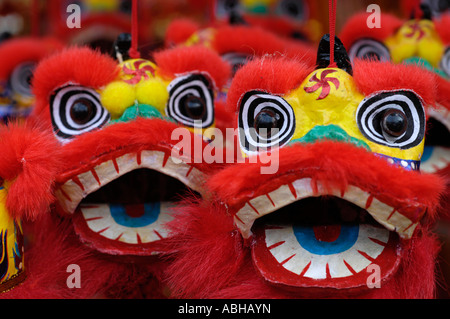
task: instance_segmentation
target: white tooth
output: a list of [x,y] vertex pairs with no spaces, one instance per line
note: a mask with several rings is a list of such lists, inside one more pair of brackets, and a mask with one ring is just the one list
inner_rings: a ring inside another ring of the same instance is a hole
[[323,263],[322,260],[311,259],[311,263],[304,275],[304,277],[316,279],[323,279],[327,278],[326,271],[326,263]]
[[418,223],[414,223],[410,222],[412,223],[402,230],[401,231],[400,236],[407,239],[411,238],[415,230],[418,225]]
[[242,208],[237,212],[235,217],[234,218],[235,223],[236,225],[240,230],[243,237],[243,238],[247,239],[248,238],[252,235],[251,230],[254,220],[256,220],[259,216],[251,206],[247,203],[246,203],[243,208]]
[[249,201],[249,205],[254,211],[254,212],[257,216],[257,218],[265,215],[270,212],[275,210],[276,208],[269,198],[265,195],[262,195],[252,199]]
[[113,160],[109,160],[109,161],[104,162],[94,168],[91,172],[95,171],[96,175],[100,181],[100,185],[97,181],[99,188],[102,186],[107,184],[118,177],[118,174],[112,161]]
[[[339,278],[351,276],[353,275],[352,273],[345,264],[344,259],[349,265],[350,263],[349,262],[345,260],[342,256],[338,255],[332,255],[329,257],[328,264],[330,276],[332,278]],[[325,266],[325,270],[326,272],[326,268]]]
[[[97,204],[90,206],[87,205],[80,207],[83,216],[87,223],[89,228],[94,232],[98,232],[114,225],[113,220],[110,214],[109,206],[106,204]],[[101,235],[105,236],[103,233]]]
[[[130,153],[119,157],[116,160],[117,165],[119,172],[121,176],[132,171],[138,167],[138,165],[136,161],[136,154],[134,153]],[[115,169],[114,167],[114,171],[117,173]]]
[[276,190],[269,193],[269,196],[271,200],[274,204],[275,206],[273,207],[279,208],[287,205],[296,201],[296,199],[287,185],[283,185]]
[[118,240],[118,241],[130,244],[137,244],[138,242],[136,231],[130,229],[121,233],[120,237]]
[[362,208],[365,208],[366,206],[367,201],[370,195],[366,192],[357,187],[350,185],[347,189],[343,197],[342,198]]
[[164,162],[165,153],[160,151],[142,151],[141,154],[141,166],[148,168],[153,169],[160,171],[161,168]]
[[[299,275],[308,264],[310,260],[303,258],[299,252],[298,248],[299,246],[298,242],[293,234],[292,227],[284,227],[280,229],[271,229],[269,228],[265,230],[266,236],[265,235],[267,248],[278,242],[284,241],[284,243],[270,250],[270,252],[279,263],[285,262],[283,265],[284,268],[298,275]],[[287,262],[286,260],[289,258],[290,258]]]
[[78,205],[79,201],[85,196],[85,191],[82,190],[73,180],[69,180],[57,190],[55,194],[59,201],[63,209],[68,213],[73,213]]
[[409,219],[400,213],[396,211],[391,217],[389,220],[390,224],[396,225],[396,230],[402,238],[410,238],[415,228],[415,225],[414,228],[411,224],[413,223]]
[[55,196],[57,199],[61,207],[64,211],[64,212],[69,213],[72,211],[72,205],[73,205],[69,199],[64,195],[61,189],[57,189],[55,192]]
[[314,192],[311,186],[311,179],[309,178],[303,178],[305,179],[300,179],[293,182],[292,184],[297,193],[298,199],[300,199],[314,196]]
[[373,198],[371,206],[369,207],[368,211],[373,218],[378,222],[389,230],[393,232],[395,228],[388,219],[391,214],[394,208],[390,206],[383,203],[375,198]]
[[79,181],[83,184],[85,189],[83,193],[83,198],[86,196],[101,187],[91,171],[87,171],[78,175],[78,177]]

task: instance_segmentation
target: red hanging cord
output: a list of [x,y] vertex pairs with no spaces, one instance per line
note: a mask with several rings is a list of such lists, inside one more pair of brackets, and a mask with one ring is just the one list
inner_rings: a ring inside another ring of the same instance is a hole
[[40,34],[40,5],[39,0],[32,0],[31,7],[31,27],[30,25],[31,31],[31,35],[34,37],[38,37]]
[[139,22],[138,9],[138,0],[132,0],[132,15],[131,20],[132,18],[131,32],[132,40],[131,47],[129,51],[129,55],[132,59],[136,59],[140,58],[140,53],[138,50],[138,31],[139,27],[138,22]]
[[337,67],[337,65],[334,59],[335,36],[336,30],[336,14],[337,0],[329,0],[329,15],[330,33],[329,31],[330,39],[330,62],[329,67]]
[[216,12],[217,0],[213,0],[208,3],[210,3],[209,10],[209,15],[210,23],[211,25],[215,25],[216,21]]

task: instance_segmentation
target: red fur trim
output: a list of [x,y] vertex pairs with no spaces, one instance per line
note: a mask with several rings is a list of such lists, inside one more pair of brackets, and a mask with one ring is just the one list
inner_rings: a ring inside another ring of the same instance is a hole
[[53,91],[68,83],[81,85],[97,89],[107,84],[115,79],[118,73],[117,63],[110,57],[88,48],[75,48],[67,49],[44,60],[39,64],[34,74],[33,85],[33,92],[36,97],[36,105],[34,111],[35,116],[40,117],[40,121],[44,121],[49,125],[50,117],[48,103],[49,97]]
[[418,66],[400,64],[396,65],[386,62],[381,62],[361,60],[355,60],[353,63],[353,77],[358,88],[366,96],[379,91],[394,90],[412,90],[422,98],[427,105],[435,105],[437,87],[434,74],[425,70]]
[[421,0],[401,0],[401,4],[400,7],[406,17],[410,17],[411,14],[419,7]]
[[8,189],[8,193],[6,203],[6,207],[13,217],[20,219],[23,218],[34,218],[43,213],[47,212],[48,208],[54,199],[52,192],[52,187],[59,165],[58,146],[51,133],[45,133],[34,127],[21,126],[14,124],[9,124],[9,126],[0,128],[0,176],[5,180],[11,183]]
[[307,44],[298,41],[285,39],[278,36],[271,32],[258,27],[238,26],[224,26],[216,30],[215,36],[212,45],[219,54],[223,54],[229,52],[240,52],[262,57],[265,54],[276,54],[285,55],[300,60],[309,65],[314,65],[316,57],[314,48]]
[[7,81],[16,66],[21,63],[28,62],[38,62],[52,53],[63,48],[63,44],[56,39],[50,38],[36,38],[31,37],[27,38],[22,38],[12,39],[5,42],[0,46],[0,58],[2,62],[0,65],[0,80]]
[[[177,140],[172,140],[171,136],[174,130],[182,127],[164,120],[139,118],[134,121],[126,123],[120,123],[104,127],[103,129],[94,131],[81,135],[69,143],[63,146],[62,151],[63,174],[57,180],[65,179],[67,174],[75,174],[79,171],[86,170],[86,166],[94,165],[98,161],[102,161],[119,156],[120,151],[124,154],[128,152],[137,152],[148,149],[158,149],[165,152],[170,155],[173,147],[181,141]],[[214,170],[216,165],[207,165],[204,163],[195,163],[194,154],[189,154],[184,150],[184,156],[190,160],[191,165],[206,173]],[[184,142],[196,143],[200,143],[203,150],[206,144],[200,137],[190,133],[191,140]],[[193,145],[190,151],[194,151]]]
[[[445,187],[445,180],[435,175],[413,172],[391,165],[385,160],[377,157],[372,153],[362,148],[357,148],[348,144],[337,142],[325,141],[320,143],[308,144],[297,144],[280,149],[279,154],[272,154],[273,166],[279,155],[279,166],[276,175],[270,174],[261,174],[261,167],[268,166],[260,163],[249,163],[232,165],[214,175],[207,183],[207,188],[216,193],[220,201],[225,202],[230,208],[230,214],[241,207],[250,199],[274,190],[280,186],[285,185],[303,177],[310,177],[314,182],[321,181],[330,191],[334,189],[346,190],[349,185],[353,185],[369,192],[381,200],[394,207],[403,207],[415,203],[428,207],[428,213],[432,216]],[[414,216],[415,210],[408,218],[418,221],[419,216]]]
[[[105,27],[103,26],[108,26],[113,27],[120,30],[123,30],[123,32],[131,32],[131,20],[129,15],[121,13],[114,13],[110,14],[106,13],[91,15],[82,20],[83,28],[92,28],[100,26]],[[65,28],[68,29],[70,28]]]
[[177,75],[195,71],[208,73],[212,78],[219,89],[228,81],[231,71],[230,66],[226,63],[213,51],[202,46],[194,46],[192,47],[179,47],[158,52],[154,54],[154,58],[159,68],[162,75],[173,79]]
[[196,22],[189,19],[178,19],[173,21],[169,25],[166,30],[165,37],[165,43],[166,47],[170,47],[176,45],[182,44],[188,40],[190,36],[191,36],[201,28]]
[[450,32],[448,32],[448,31],[450,27],[450,13],[449,13],[442,15],[439,19],[435,19],[434,24],[435,22],[435,27],[441,38],[444,44],[448,46],[450,43]]
[[[173,260],[166,270],[167,282],[175,298],[246,299],[264,299],[311,298],[312,296],[308,290],[293,292],[280,289],[267,283],[255,269],[251,258],[250,249],[244,245],[242,238],[233,224],[232,219],[227,213],[224,207],[213,203],[204,203],[199,205],[191,204],[179,209],[179,214],[175,220],[169,224],[173,235],[170,240],[170,247],[173,254]],[[375,299],[390,298],[433,298],[435,291],[435,262],[439,244],[434,235],[425,229],[418,229],[418,236],[414,237],[408,242],[403,242],[404,254],[399,268],[392,278],[382,284],[381,289],[373,289],[364,294],[347,296],[345,291],[336,290],[332,295],[320,297],[335,298],[371,298]]]
[[231,112],[237,112],[240,100],[245,93],[252,90],[258,90],[268,92],[277,95],[286,95],[290,91],[298,87],[306,77],[313,71],[313,67],[307,65],[301,62],[292,59],[284,58],[263,57],[251,61],[237,71],[229,90],[227,100],[227,109]]
[[392,15],[388,14],[382,14],[380,18],[382,22],[381,24],[381,28],[369,28],[367,25],[367,20],[371,13],[361,12],[351,17],[346,23],[342,29],[339,35],[340,40],[342,41],[347,50],[351,47],[356,40],[364,38],[371,38],[382,42],[388,37],[392,35],[403,24],[402,20]]
[[[25,268],[28,275],[23,284],[6,293],[0,294],[0,299],[81,299],[104,298],[122,299],[131,298],[164,298],[160,281],[165,264],[157,258],[135,260],[131,262],[120,258],[107,256],[90,249],[79,241],[73,230],[71,219],[61,219],[48,213],[35,221],[24,225],[24,230],[29,240],[30,248],[25,250]],[[67,283],[74,271],[68,273],[68,265],[79,265],[81,273],[81,288],[68,288]]]

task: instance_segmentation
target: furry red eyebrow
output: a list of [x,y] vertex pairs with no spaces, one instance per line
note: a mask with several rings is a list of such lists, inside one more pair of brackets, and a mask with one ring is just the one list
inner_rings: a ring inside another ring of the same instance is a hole
[[353,44],[356,40],[364,38],[370,38],[374,39],[378,41],[383,41],[394,33],[397,29],[401,27],[403,23],[400,19],[392,15],[388,14],[382,14],[381,18],[382,20],[381,28],[369,28],[367,25],[367,21],[369,14],[365,12],[362,12],[355,15],[347,21],[344,27],[341,31],[339,35],[340,40],[341,40],[346,48],[349,49]]
[[55,90],[69,83],[76,84],[93,88],[99,88],[109,83],[115,79],[119,70],[117,62],[112,58],[97,51],[84,47],[73,47],[62,51],[46,58],[40,62],[35,71],[32,84],[33,88],[33,93],[36,98],[35,106],[33,112],[34,116],[30,116],[30,120],[34,120],[39,122],[51,129],[49,105],[49,97]]
[[38,66],[35,72],[33,83],[33,91],[38,99],[48,99],[49,94],[54,90],[68,83],[73,83],[94,88],[99,88],[114,80],[118,73],[117,62],[110,57],[102,54],[98,51],[95,51],[86,47],[74,47],[63,51],[45,59]]
[[0,47],[0,55],[2,59],[2,63],[0,65],[0,80],[7,80],[16,66],[21,63],[26,62],[33,61],[37,62],[51,54],[55,51],[63,49],[63,44],[57,40],[52,38],[34,38],[31,37],[27,38],[23,38],[11,39]]
[[387,62],[369,61],[356,59],[353,63],[353,78],[360,92],[367,96],[376,92],[383,91],[397,90],[401,89],[411,90],[420,96],[427,105],[435,105],[437,91],[435,77],[433,73],[425,70],[419,66],[400,64],[394,64]]
[[450,27],[450,16],[449,14],[441,16],[438,20],[434,21],[436,29],[441,38],[441,39],[445,45],[450,45],[450,32],[447,31]]
[[154,59],[160,70],[160,75],[168,77],[174,77],[179,74],[195,71],[208,73],[214,81],[217,87],[222,87],[228,80],[231,73],[231,69],[229,65],[221,59],[219,55],[210,49],[202,46],[193,46],[189,47],[179,47],[172,49],[163,50],[154,54]]
[[230,112],[234,112],[238,110],[241,97],[247,92],[253,90],[257,90],[267,92],[277,95],[284,95],[299,86],[303,81],[314,69],[314,68],[294,59],[267,56],[250,61],[237,72],[229,89],[227,103],[227,108]]
[[212,45],[219,54],[224,54],[230,52],[242,52],[251,55],[261,56],[267,53],[272,54],[284,54],[292,58],[300,58],[309,64],[315,64],[316,54],[313,46],[299,41],[295,41],[282,38],[268,31],[258,27],[238,26],[224,26],[216,30]]

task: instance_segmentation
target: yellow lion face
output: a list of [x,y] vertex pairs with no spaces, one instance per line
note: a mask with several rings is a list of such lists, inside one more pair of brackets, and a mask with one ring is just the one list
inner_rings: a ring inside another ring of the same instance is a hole
[[0,292],[9,291],[23,280],[24,272],[24,264],[23,237],[21,224],[13,219],[8,212],[5,206],[7,190],[4,186],[0,190],[0,245],[1,249],[0,262]]

